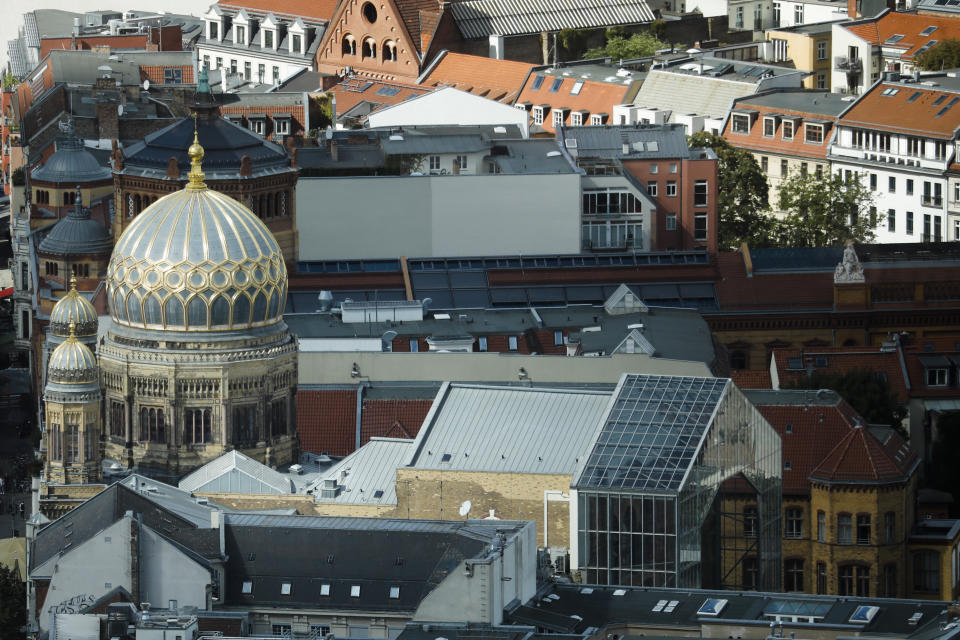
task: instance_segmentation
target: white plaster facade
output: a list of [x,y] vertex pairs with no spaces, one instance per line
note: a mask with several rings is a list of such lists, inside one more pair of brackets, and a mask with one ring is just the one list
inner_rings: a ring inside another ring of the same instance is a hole
[[880,77],[882,62],[879,53],[873,45],[856,35],[846,28],[847,24],[839,23],[832,26],[832,40],[833,70],[831,76],[831,92],[860,95]]
[[502,103],[468,93],[452,87],[447,87],[412,98],[372,113],[367,118],[368,126],[375,128],[432,125],[499,125],[520,127],[525,139],[529,136],[528,118],[525,111]]
[[772,28],[781,28],[836,20],[847,16],[847,7],[845,2],[817,0],[802,1],[798,0],[781,0],[772,2]]

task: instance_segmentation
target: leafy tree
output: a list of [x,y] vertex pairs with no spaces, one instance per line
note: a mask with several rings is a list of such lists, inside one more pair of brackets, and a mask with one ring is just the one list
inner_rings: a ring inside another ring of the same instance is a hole
[[558,33],[558,43],[564,49],[564,60],[575,60],[580,59],[587,47],[587,43],[592,31],[584,29],[565,28]]
[[917,67],[924,70],[934,70],[951,69],[960,67],[960,40],[952,38],[943,40],[938,44],[916,57],[914,62]]
[[4,73],[2,81],[2,88],[6,90],[13,89],[16,87],[19,82],[17,78],[13,74],[9,73]]
[[783,384],[784,388],[801,389],[832,389],[848,402],[869,424],[888,425],[907,437],[902,425],[907,412],[890,389],[889,382],[874,371],[866,370],[853,370],[845,373],[828,373],[816,371],[791,383]]
[[0,564],[0,640],[20,640],[26,637],[20,630],[26,623],[26,589],[17,572],[10,568]]
[[706,132],[701,132],[688,137],[690,147],[700,148],[709,147],[718,155],[718,188],[719,244],[722,249],[734,248],[745,242],[754,247],[770,246],[772,239],[772,234],[775,223],[774,219],[765,212],[768,207],[768,183],[755,158],[748,152],[734,147],[722,137]]
[[609,57],[613,59],[627,59],[644,57],[653,55],[656,50],[667,48],[668,45],[649,33],[634,34],[628,38],[618,35],[609,36],[609,32],[605,47],[591,49],[585,54],[585,58]]
[[815,247],[840,246],[850,239],[859,244],[874,240],[877,222],[875,210],[869,211],[873,200],[872,194],[859,179],[845,180],[838,174],[820,175],[797,172],[788,177],[781,185],[779,193],[780,209],[787,212],[786,217],[776,226],[777,245],[792,247]]

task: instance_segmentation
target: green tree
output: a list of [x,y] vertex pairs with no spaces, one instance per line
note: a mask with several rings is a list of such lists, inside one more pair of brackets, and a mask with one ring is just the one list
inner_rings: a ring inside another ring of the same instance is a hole
[[890,388],[888,381],[872,370],[854,370],[844,373],[830,373],[815,371],[811,374],[791,383],[784,384],[783,388],[802,389],[833,389],[845,400],[870,424],[891,426],[907,438],[902,422],[906,415],[906,411]]
[[11,568],[0,564],[0,640],[21,640],[27,636],[20,630],[26,623],[26,590],[25,585],[21,580],[19,574]]
[[718,186],[719,246],[723,249],[737,248],[743,241],[754,247],[769,246],[772,242],[772,235],[776,221],[765,212],[768,208],[768,183],[755,158],[749,152],[733,147],[725,138],[706,132],[700,132],[688,137],[688,144],[694,148],[710,147],[718,156]]
[[586,58],[610,57],[615,60],[620,59],[627,59],[644,57],[653,55],[656,50],[667,48],[667,44],[658,39],[650,33],[633,34],[628,38],[618,35],[608,36],[605,47],[590,49],[585,55]]
[[915,58],[914,64],[921,69],[926,70],[934,70],[951,69],[960,67],[960,40],[952,38],[942,41],[938,44],[924,52]]
[[564,52],[563,60],[579,60],[587,47],[587,43],[592,32],[591,30],[583,29],[565,28],[558,33],[558,41]]
[[4,73],[2,81],[2,88],[6,90],[14,89],[19,82],[15,76],[10,73]]
[[814,247],[841,246],[849,239],[859,244],[871,242],[874,238],[877,222],[875,209],[871,209],[873,196],[860,179],[845,180],[838,174],[820,175],[796,172],[792,174],[781,184],[779,192],[780,209],[788,213],[778,224],[775,230],[777,245],[792,247]]

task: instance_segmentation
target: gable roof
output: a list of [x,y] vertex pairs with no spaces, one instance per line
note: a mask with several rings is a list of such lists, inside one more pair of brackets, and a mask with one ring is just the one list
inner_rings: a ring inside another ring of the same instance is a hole
[[329,21],[337,7],[338,0],[285,0],[282,4],[268,0],[220,0],[215,6],[239,10],[245,9],[254,12],[286,17],[301,17],[318,21]]
[[[308,486],[308,491],[312,490],[315,500],[322,503],[378,505],[396,505],[396,469],[404,464],[415,441],[411,439],[381,438],[372,438],[369,442],[330,468]],[[326,497],[321,493],[324,480],[335,480],[337,484],[336,496]]]
[[276,494],[288,494],[293,492],[293,484],[288,477],[235,450],[231,450],[205,464],[182,479],[178,485],[181,490],[193,492]]
[[319,454],[324,453],[335,456],[344,456],[356,449],[357,389],[334,389],[312,390],[298,389],[296,399],[297,421],[297,432],[302,450]]
[[531,34],[573,28],[584,29],[606,27],[617,25],[634,25],[652,22],[656,17],[645,0],[566,0],[560,3],[549,0],[469,0],[452,4],[450,10],[456,25],[463,37],[471,39],[485,38],[491,35],[511,36]]
[[407,438],[412,440],[417,434],[433,403],[433,399],[416,398],[374,399],[364,398],[361,420],[361,444],[365,443],[376,437]]
[[418,84],[429,87],[439,87],[450,86],[477,95],[509,104],[515,101],[534,65],[528,63],[446,51],[442,51],[437,58],[420,78]]
[[[619,77],[614,70],[610,70],[607,77],[616,79],[611,81],[584,78],[582,73],[575,66],[561,69],[543,69],[529,75],[517,100],[526,104],[537,105],[547,105],[553,110],[583,111],[592,114],[612,114],[614,106],[632,102],[640,89],[642,82],[638,76]],[[555,131],[553,116],[545,117],[540,127],[546,131]],[[569,113],[564,113],[564,124],[572,123]],[[584,124],[589,123],[589,117],[583,117]]]

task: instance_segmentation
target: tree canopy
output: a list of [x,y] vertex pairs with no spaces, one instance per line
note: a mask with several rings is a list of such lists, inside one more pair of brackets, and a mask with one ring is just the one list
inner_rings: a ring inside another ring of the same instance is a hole
[[933,47],[915,57],[914,64],[919,68],[925,70],[934,70],[951,69],[960,67],[960,40],[952,38],[942,41]]
[[26,588],[19,575],[15,570],[4,565],[0,565],[0,640],[22,640],[26,635],[20,630],[26,623]]
[[769,246],[773,240],[773,230],[777,222],[766,213],[768,206],[768,184],[765,176],[753,155],[744,150],[733,147],[722,137],[706,132],[700,132],[688,137],[688,146],[698,148],[710,147],[718,155],[718,188],[719,246],[723,249],[737,248],[743,241],[754,247]]
[[841,246],[849,239],[859,244],[870,242],[874,239],[877,222],[872,194],[859,179],[846,180],[838,174],[820,175],[798,172],[791,175],[781,184],[779,192],[780,209],[787,212],[787,216],[776,224],[776,245],[794,247],[814,247]]
[[874,371],[866,370],[855,370],[844,373],[829,373],[817,371],[794,382],[782,385],[784,388],[799,389],[833,389],[865,419],[868,424],[887,425],[897,430],[906,437],[902,422],[906,415],[906,411],[890,388],[888,381]]
[[653,34],[646,32],[627,37],[620,35],[608,35],[605,46],[587,51],[584,57],[589,58],[610,57],[614,59],[630,59],[651,56],[656,50],[668,48],[669,45],[656,38]]

